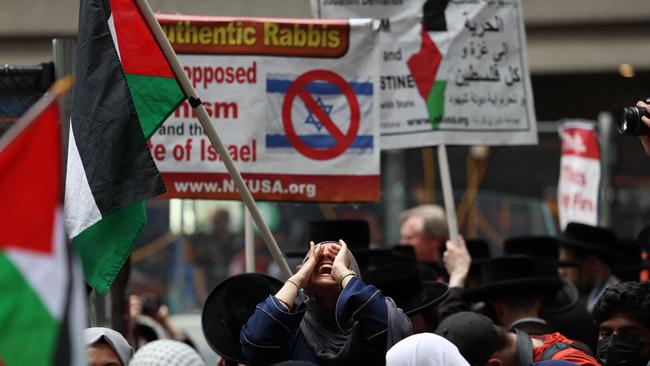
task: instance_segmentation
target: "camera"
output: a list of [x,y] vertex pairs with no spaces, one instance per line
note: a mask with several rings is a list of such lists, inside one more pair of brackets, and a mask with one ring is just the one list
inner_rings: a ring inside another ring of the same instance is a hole
[[162,303],[159,297],[152,294],[142,294],[141,297],[142,314],[152,317],[156,316],[160,307]]
[[[631,107],[625,107],[621,109],[618,121],[618,129],[620,134],[631,135],[645,135],[650,136],[650,128],[641,119],[643,116],[650,117],[645,109],[637,106],[633,106]],[[650,103],[650,98],[646,99],[646,103]]]

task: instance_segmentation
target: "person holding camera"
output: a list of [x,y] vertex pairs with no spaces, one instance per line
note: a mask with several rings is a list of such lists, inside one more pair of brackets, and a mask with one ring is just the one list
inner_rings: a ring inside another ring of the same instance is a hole
[[650,156],[650,97],[644,101],[638,101],[635,107],[626,107],[621,109],[618,122],[618,129],[619,133],[627,135],[636,135],[640,137],[645,151],[648,156]]
[[194,343],[189,339],[185,333],[174,327],[169,318],[169,310],[167,306],[161,302],[159,297],[148,294],[141,295],[130,295],[129,300],[130,315],[133,327],[132,332],[136,351],[148,343],[158,340],[161,336],[156,328],[162,328],[167,338],[185,343],[194,348]]
[[298,360],[331,365],[384,364],[385,353],[392,345],[413,332],[410,321],[391,299],[384,297],[376,287],[363,283],[357,264],[344,241],[337,242],[328,241],[317,244],[310,242],[310,250],[297,273],[287,280],[280,290],[257,305],[255,312],[241,330],[240,341],[248,365],[263,365],[286,360]]
[[[650,116],[650,106],[647,102],[641,101],[637,101],[637,107],[645,111],[644,115],[640,115],[640,119],[644,124],[650,128],[650,118],[647,116]],[[646,135],[640,136],[645,151],[650,157],[650,136]],[[641,112],[641,110],[638,111]]]

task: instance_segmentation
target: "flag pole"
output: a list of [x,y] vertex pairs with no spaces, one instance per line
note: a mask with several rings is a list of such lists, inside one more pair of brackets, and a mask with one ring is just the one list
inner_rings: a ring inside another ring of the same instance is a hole
[[0,139],[0,152],[12,141],[14,137],[21,133],[29,124],[47,108],[51,103],[71,89],[74,82],[74,76],[68,76],[59,80],[58,80],[48,89],[47,93],[43,96],[30,108],[28,110]]
[[157,21],[151,8],[146,0],[135,0],[137,5],[173,70],[175,75],[197,116],[212,145],[222,159],[242,198],[261,234],[271,254],[283,273],[287,278],[291,276],[292,272],[275,239],[263,219],[247,186],[228,153],[226,148],[211,122],[202,104],[181,65],[173,49]]
[[255,273],[255,254],[254,233],[253,224],[250,212],[245,206],[244,210],[245,216],[244,214],[245,247],[245,271],[248,273]]
[[443,190],[444,203],[447,219],[449,230],[450,240],[456,244],[459,233],[458,230],[455,206],[453,195],[453,189],[451,183],[450,174],[447,155],[446,146],[443,144],[438,146],[438,156],[441,182]]

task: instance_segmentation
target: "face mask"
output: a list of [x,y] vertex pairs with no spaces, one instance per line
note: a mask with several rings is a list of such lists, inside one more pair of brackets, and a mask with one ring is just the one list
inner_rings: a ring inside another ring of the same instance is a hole
[[615,335],[611,335],[598,341],[597,355],[601,363],[606,366],[637,366],[642,365],[641,356],[642,349],[645,347],[645,343],[639,340],[629,339]]

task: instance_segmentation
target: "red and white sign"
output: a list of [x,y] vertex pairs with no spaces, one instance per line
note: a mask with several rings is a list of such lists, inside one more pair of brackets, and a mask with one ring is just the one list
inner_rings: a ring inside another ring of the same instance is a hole
[[[371,20],[342,20],[231,18],[176,15],[157,15],[158,19],[222,140],[255,199],[279,201],[346,202],[367,202],[380,200],[379,129],[379,104],[375,87],[378,83],[379,67],[378,33]],[[211,145],[187,101],[176,110],[150,140],[150,149],[167,188],[166,198],[211,199],[241,199],[219,155]]]
[[560,166],[560,178],[558,188],[558,202],[560,227],[562,231],[569,222],[576,222],[598,226],[598,203],[601,172],[598,138],[591,124],[580,122],[570,122],[562,125],[560,132],[562,140],[562,154]]

